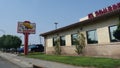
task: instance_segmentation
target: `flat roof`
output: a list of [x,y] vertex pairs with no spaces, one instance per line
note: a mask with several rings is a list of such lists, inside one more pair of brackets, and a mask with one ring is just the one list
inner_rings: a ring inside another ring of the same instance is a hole
[[83,21],[77,22],[67,26],[63,27],[50,31],[43,33],[42,33],[39,35],[44,37],[48,35],[54,34],[58,32],[62,32],[68,29],[73,28],[80,26],[85,25],[89,23],[94,23],[92,22],[104,19],[109,18],[112,16],[120,16],[120,8],[115,10],[114,10],[103,14],[99,16],[89,19]]

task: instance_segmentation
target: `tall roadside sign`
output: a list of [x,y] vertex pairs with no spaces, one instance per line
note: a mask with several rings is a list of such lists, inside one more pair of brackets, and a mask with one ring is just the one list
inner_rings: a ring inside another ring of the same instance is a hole
[[36,24],[34,23],[29,22],[31,21],[25,21],[23,22],[18,22],[17,31],[17,33],[21,33],[24,34],[24,54],[27,55],[28,53],[28,44],[29,34],[35,34],[36,32]]

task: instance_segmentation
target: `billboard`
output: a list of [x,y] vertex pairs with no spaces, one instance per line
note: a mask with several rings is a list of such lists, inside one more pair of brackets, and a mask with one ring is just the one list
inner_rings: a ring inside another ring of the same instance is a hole
[[19,33],[24,33],[35,34],[36,30],[36,24],[34,23],[30,23],[27,21],[23,22],[18,22],[17,31]]

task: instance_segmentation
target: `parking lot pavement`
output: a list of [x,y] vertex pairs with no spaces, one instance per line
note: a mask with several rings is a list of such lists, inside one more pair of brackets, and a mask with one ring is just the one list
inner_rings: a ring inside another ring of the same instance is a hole
[[30,58],[22,57],[23,56],[18,56],[14,54],[6,53],[0,52],[0,56],[18,65],[22,67],[23,68],[33,68],[33,65],[36,65],[41,67],[42,68],[90,68],[88,67],[80,67],[71,65],[65,64],[54,62],[42,60]]

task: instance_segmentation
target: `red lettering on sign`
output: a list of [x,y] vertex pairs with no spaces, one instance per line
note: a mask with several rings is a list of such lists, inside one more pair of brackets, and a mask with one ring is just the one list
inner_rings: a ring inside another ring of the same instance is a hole
[[114,4],[113,6],[112,4],[113,10],[115,10],[119,7],[118,6]]
[[102,10],[97,11],[96,10],[95,15],[98,16],[107,12],[109,11],[105,8]]
[[89,15],[88,13],[88,18],[94,18],[94,16],[91,12]]
[[112,7],[110,5],[108,8],[109,11],[112,11]]
[[[115,4],[106,8],[103,9],[98,11],[95,11],[95,16],[98,16],[108,12],[110,12],[117,9],[120,9],[120,3],[116,3],[118,4]],[[94,18],[94,17],[93,13],[89,13],[91,14],[88,14],[89,19],[90,18]]]
[[100,15],[98,11],[96,11],[95,14],[97,16],[99,16]]
[[105,7],[103,10],[103,13],[109,12],[108,11]]
[[100,15],[104,13],[103,12],[102,10],[99,10],[99,13]]
[[117,3],[118,8],[120,8],[120,3]]

